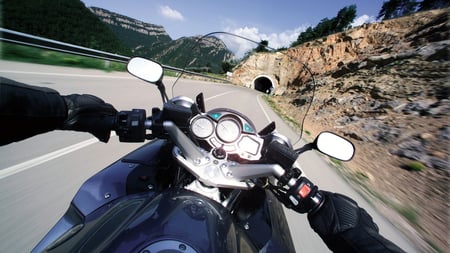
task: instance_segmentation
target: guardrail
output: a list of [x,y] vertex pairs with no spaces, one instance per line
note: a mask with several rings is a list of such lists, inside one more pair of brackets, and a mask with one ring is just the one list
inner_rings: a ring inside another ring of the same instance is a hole
[[[84,47],[68,43],[66,43],[46,38],[32,35],[16,31],[3,28],[0,27],[0,41],[6,42],[39,48],[49,50],[66,53],[83,56],[106,60],[118,62],[127,63],[130,57]],[[199,73],[186,70],[166,65],[162,65],[164,69],[203,77],[210,78],[226,82],[230,82],[228,80],[220,78],[214,77]]]

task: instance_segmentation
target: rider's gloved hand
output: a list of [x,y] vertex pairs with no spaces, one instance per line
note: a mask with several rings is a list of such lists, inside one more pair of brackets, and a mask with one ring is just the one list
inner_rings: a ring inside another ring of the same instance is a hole
[[95,96],[83,94],[84,95],[74,94],[72,95],[62,96],[66,104],[67,110],[67,117],[59,129],[66,130],[71,130],[87,132],[91,133],[101,141],[106,142],[109,140],[111,131],[112,130],[116,120],[117,110],[110,104],[106,103],[101,99]]
[[380,235],[378,227],[374,222],[372,218],[364,209],[359,207],[355,201],[350,198],[340,194],[322,191],[325,198],[323,206],[316,212],[308,215],[310,225],[319,235],[330,249],[334,252],[404,252],[394,244]]

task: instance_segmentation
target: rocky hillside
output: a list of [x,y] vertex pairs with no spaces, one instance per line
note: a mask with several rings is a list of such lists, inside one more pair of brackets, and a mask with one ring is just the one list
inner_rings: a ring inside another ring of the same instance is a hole
[[281,53],[265,53],[252,56],[234,71],[234,81],[248,87],[253,79],[262,74],[269,76],[275,83],[275,94],[282,95],[271,97],[292,121],[300,122],[312,94],[313,87],[310,76],[304,71],[301,62],[305,62],[315,75],[316,85],[316,94],[304,128],[313,136],[324,130],[331,130],[346,136],[354,142],[357,152],[353,161],[337,167],[355,186],[368,196],[394,224],[401,228],[416,241],[424,252],[448,252],[449,239],[450,203],[449,199],[450,167],[449,157],[450,151],[450,94],[449,9],[418,13],[411,16],[366,25],[304,44]]

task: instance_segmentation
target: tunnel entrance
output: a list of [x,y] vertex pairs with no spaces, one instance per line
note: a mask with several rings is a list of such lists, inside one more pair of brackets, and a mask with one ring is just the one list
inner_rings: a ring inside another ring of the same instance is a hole
[[258,77],[253,80],[254,89],[267,94],[271,94],[274,88],[274,86],[271,79],[269,77],[265,76],[260,76]]

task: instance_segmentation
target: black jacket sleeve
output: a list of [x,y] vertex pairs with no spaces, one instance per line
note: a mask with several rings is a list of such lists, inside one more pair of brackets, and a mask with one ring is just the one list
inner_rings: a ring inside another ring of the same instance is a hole
[[67,116],[67,111],[65,103],[63,99],[58,92],[52,89],[48,88],[32,86],[17,82],[0,76],[0,145],[4,145],[25,139],[34,135],[54,130],[60,126]]
[[308,214],[308,219],[311,226],[319,235],[327,245],[329,249],[336,253],[405,253],[399,247],[379,234],[378,226],[374,222],[372,218],[363,208],[359,207],[355,201],[346,196],[336,193],[321,191],[325,197],[325,201],[322,207],[316,213]]

